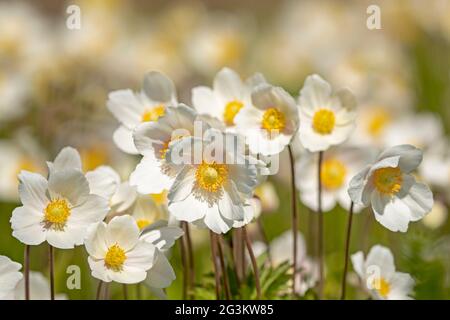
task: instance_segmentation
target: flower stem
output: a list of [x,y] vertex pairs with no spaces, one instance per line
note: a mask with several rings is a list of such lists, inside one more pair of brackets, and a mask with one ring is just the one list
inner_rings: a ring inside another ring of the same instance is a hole
[[29,245],[25,245],[24,260],[24,271],[25,291],[25,300],[30,300],[30,247]]
[[296,292],[296,282],[297,284],[296,278],[298,269],[297,264],[298,264],[297,251],[297,241],[298,225],[297,202],[297,195],[295,177],[295,166],[293,152],[291,147],[289,144],[288,148],[290,161],[291,175],[291,201],[292,223],[293,245],[293,251],[292,255],[293,259],[293,263],[292,286],[292,296],[294,299]]
[[323,231],[323,223],[322,200],[322,166],[324,151],[319,152],[318,169],[318,213],[319,217],[318,226],[318,248],[319,270],[319,275],[318,296],[321,300],[323,296],[324,280],[324,261],[323,242],[324,238]]
[[264,230],[262,222],[261,217],[259,217],[256,222],[257,222],[258,230],[260,234],[267,249],[266,250],[268,259],[270,264],[272,264],[272,259],[270,249],[270,244],[266,234]]
[[49,245],[49,262],[50,282],[50,299],[53,300],[55,299],[55,286],[54,267],[54,253],[53,246]]
[[221,268],[222,270],[224,287],[225,291],[225,296],[227,300],[231,300],[231,293],[229,283],[228,273],[225,265],[224,250],[221,240],[222,240],[220,235],[215,235],[215,239],[218,249],[218,250],[220,261]]
[[180,244],[181,255],[183,271],[183,284],[182,299],[185,300],[187,299],[188,285],[189,287],[188,280],[189,282],[188,275],[188,263],[187,259],[188,259],[186,251],[186,246],[185,235],[183,235],[179,244]]
[[219,300],[220,298],[220,279],[219,268],[217,264],[217,250],[216,243],[214,239],[215,235],[214,235],[213,231],[210,231],[210,240],[211,252],[215,277],[215,285],[216,299]]
[[182,222],[183,226],[183,229],[185,233],[186,237],[187,250],[189,271],[189,287],[188,291],[190,298],[194,299],[193,293],[194,295],[195,277],[195,271],[194,258],[192,242],[189,225],[187,222]]
[[261,289],[259,276],[259,272],[255,256],[252,247],[250,240],[248,236],[247,231],[245,226],[243,226],[242,229],[243,235],[249,254],[253,269],[255,278],[255,283],[257,294],[257,299],[260,300],[261,298]]
[[354,204],[355,203],[351,202],[349,213],[346,241],[345,252],[343,276],[342,281],[342,285],[341,300],[345,300],[346,290],[346,282],[348,266],[349,253],[350,241],[351,235],[352,221],[354,210]]
[[103,285],[103,281],[101,280],[100,279],[97,287],[96,298],[96,300],[100,300],[101,298],[101,294]]

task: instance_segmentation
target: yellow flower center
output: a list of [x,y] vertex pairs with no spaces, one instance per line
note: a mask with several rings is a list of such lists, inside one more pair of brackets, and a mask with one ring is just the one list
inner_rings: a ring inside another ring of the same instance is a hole
[[150,196],[157,205],[162,205],[167,203],[167,197],[168,191],[166,190],[162,192],[157,194],[150,194]]
[[381,297],[386,298],[391,290],[390,285],[385,279],[381,277],[380,279],[374,279],[372,286],[373,289],[377,290],[377,291]]
[[104,260],[105,260],[105,265],[107,268],[117,272],[122,270],[123,269],[123,265],[127,257],[126,256],[125,252],[119,245],[115,244],[110,247],[109,247]]
[[264,113],[262,119],[262,128],[263,128],[270,132],[273,130],[277,130],[281,131],[285,128],[286,124],[286,122],[285,115],[280,111],[276,108],[268,108]]
[[327,135],[332,133],[335,127],[335,120],[336,120],[334,112],[330,110],[326,109],[320,109],[314,114],[313,121],[312,125],[315,132],[320,134],[323,135]]
[[148,109],[143,112],[141,120],[143,122],[156,121],[162,116],[164,115],[165,111],[165,106],[161,104],[154,107]]
[[344,185],[347,172],[346,166],[340,161],[336,159],[330,159],[325,161],[322,165],[321,178],[322,185],[327,189],[333,190],[341,188]]
[[224,121],[227,126],[233,126],[234,124],[234,119],[241,109],[244,106],[242,102],[238,100],[234,100],[232,101],[227,103],[224,110],[223,117]]
[[214,193],[220,190],[223,185],[227,180],[228,172],[227,166],[224,164],[210,163],[202,162],[198,167],[195,174],[196,178],[196,185],[202,189]]
[[389,167],[385,168],[377,169],[374,173],[374,184],[377,190],[381,193],[389,195],[394,195],[398,193],[401,189],[403,181],[402,173],[400,168],[394,168]]
[[136,222],[140,230],[144,229],[146,227],[151,224],[151,221],[147,219],[137,219]]
[[383,132],[387,125],[390,123],[391,119],[390,115],[384,110],[383,109],[379,109],[374,112],[369,119],[369,120],[367,124],[367,131],[371,136],[376,138],[380,136]]
[[47,225],[51,226],[56,229],[61,230],[63,229],[71,213],[71,210],[68,202],[64,199],[57,199],[51,201],[47,206],[44,211],[44,221]]

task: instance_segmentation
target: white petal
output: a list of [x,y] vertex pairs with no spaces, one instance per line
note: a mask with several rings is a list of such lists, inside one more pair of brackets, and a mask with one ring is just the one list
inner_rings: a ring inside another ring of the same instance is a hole
[[121,125],[114,131],[113,136],[113,140],[118,148],[124,152],[130,154],[137,154],[139,153],[134,143],[133,136],[133,131],[122,125]]
[[87,180],[83,174],[80,171],[72,169],[64,169],[66,170],[57,171],[53,172],[50,176],[48,184],[48,189],[49,189],[51,198],[54,199],[60,197],[66,198],[71,204],[75,206],[79,204],[84,202],[89,194],[89,185]]
[[116,191],[120,182],[120,178],[118,174],[115,170],[108,166],[100,166],[94,170],[86,173],[86,178],[89,184],[90,192],[92,194],[98,195],[104,198],[109,200],[113,195]]
[[64,147],[59,153],[56,157],[53,163],[49,164],[50,171],[58,171],[66,169],[71,169],[82,170],[82,165],[80,156],[79,152],[75,149],[71,147]]
[[351,259],[353,267],[353,268],[362,280],[363,279],[365,278],[364,255],[362,251],[359,251],[352,255],[351,254]]
[[176,240],[184,234],[183,230],[176,226],[167,226],[167,222],[161,220],[145,228],[142,232],[140,238],[145,241],[151,243],[156,246],[160,250],[166,250],[173,246]]
[[148,272],[147,277],[144,283],[148,286],[156,288],[165,288],[169,286],[176,278],[175,273],[170,263],[166,257],[163,253],[158,252],[156,256],[156,260],[153,266]]
[[48,184],[47,180],[39,174],[29,172],[25,171],[21,171],[19,175],[19,193],[21,201],[23,204],[40,212],[45,208],[49,200],[46,195]]
[[395,271],[394,258],[391,251],[387,248],[379,245],[374,245],[371,249],[368,254],[365,264],[366,269],[372,266],[376,266],[380,268],[380,276],[384,277],[389,279]]
[[300,92],[299,101],[300,106],[307,114],[312,115],[314,114],[314,110],[328,106],[329,101],[332,90],[330,85],[318,75],[314,74],[306,78],[304,85]]
[[229,220],[221,216],[217,205],[212,205],[208,210],[205,216],[204,221],[204,222],[209,229],[218,234],[224,233],[228,232],[231,228],[233,223],[232,224],[232,220]]
[[199,86],[201,87],[196,87],[192,89],[192,101],[193,105],[197,111],[201,114],[205,114],[222,119],[224,108],[226,106],[222,106],[221,103],[211,89],[207,87]]
[[170,213],[178,220],[183,221],[192,222],[199,219],[204,217],[208,213],[209,207],[207,203],[202,201],[198,199],[191,193],[187,198],[181,201],[175,202],[169,202],[168,208]]
[[142,114],[145,108],[137,95],[128,89],[126,90],[120,90],[111,92],[108,96],[107,107],[121,124],[125,125],[127,128],[131,130],[141,122]]
[[155,257],[156,247],[149,243],[142,241],[138,241],[138,243],[130,250],[126,252],[126,257],[125,263],[126,267],[140,269],[145,271],[152,267]]
[[89,195],[84,203],[76,207],[71,210],[71,215],[69,216],[68,223],[75,223],[79,225],[87,226],[93,223],[101,221],[104,219],[109,210],[108,204],[108,200],[102,197],[95,195]]
[[110,204],[114,211],[118,212],[122,212],[130,208],[135,201],[137,197],[137,191],[135,187],[129,185],[129,181],[127,181],[120,184],[116,192],[111,199]]
[[417,168],[422,161],[423,157],[422,151],[413,146],[409,145],[400,145],[398,146],[392,147],[383,152],[379,157],[379,161],[380,160],[391,157],[399,156],[400,158],[399,162],[399,166],[404,173],[409,173]]
[[106,254],[108,249],[108,245],[106,239],[106,223],[102,222],[97,223],[99,224],[94,224],[89,227],[86,236],[85,243],[85,247],[89,255],[97,259],[103,259]]
[[153,158],[147,157],[145,155],[130,176],[130,186],[136,186],[139,193],[144,194],[156,193],[160,193],[165,190],[169,190],[173,182],[173,178],[170,177],[164,173],[162,171],[160,162]]
[[151,100],[164,103],[174,104],[176,101],[176,96],[175,87],[172,81],[168,77],[163,74],[159,72],[152,71],[146,74],[144,79],[143,86],[143,90],[145,93]]
[[390,283],[391,289],[388,296],[388,300],[408,300],[412,298],[408,296],[412,293],[415,282],[413,278],[407,273],[396,272],[390,279]]
[[241,100],[243,95],[243,90],[244,88],[243,83],[239,75],[234,71],[228,68],[223,68],[215,75],[213,87],[214,87],[214,92],[218,94],[221,98],[224,101]]
[[139,230],[137,225],[132,217],[128,215],[114,217],[108,224],[106,231],[106,236],[108,247],[116,244],[120,246],[123,250],[127,251],[131,249],[135,246],[138,241],[139,235]]

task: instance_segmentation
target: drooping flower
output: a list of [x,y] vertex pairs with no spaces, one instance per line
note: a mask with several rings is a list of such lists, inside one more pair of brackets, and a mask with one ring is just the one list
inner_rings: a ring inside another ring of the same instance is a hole
[[243,82],[238,74],[234,71],[228,68],[222,68],[216,75],[214,79],[213,88],[202,86],[193,88],[192,93],[192,103],[199,114],[203,114],[211,116],[222,121],[226,127],[235,127],[235,117],[243,108],[251,106],[251,90],[256,84],[266,82],[260,73],[252,77]]
[[[323,211],[329,211],[333,209],[338,202],[341,207],[348,210],[350,206],[351,200],[348,195],[348,188],[351,179],[373,159],[368,151],[364,149],[349,147],[337,147],[329,150],[324,156],[321,173],[322,193],[322,207]],[[296,162],[296,174],[297,186],[300,192],[300,196],[303,204],[314,211],[318,211],[318,162],[316,153],[306,153]],[[354,211],[359,212],[363,206],[355,206]]]
[[169,212],[178,220],[203,224],[216,233],[225,233],[232,227],[234,222],[244,220],[244,208],[246,200],[250,199],[257,182],[257,170],[255,165],[250,163],[238,148],[232,147],[225,141],[235,141],[239,140],[236,135],[229,133],[223,133],[211,128],[205,134],[203,138],[193,137],[184,138],[171,146],[168,154],[168,162],[181,167],[179,172],[168,194],[169,204]]
[[431,211],[433,204],[433,194],[427,185],[416,181],[412,173],[419,165],[422,160],[422,152],[418,149],[409,145],[402,145],[390,148],[381,153],[375,163],[366,167],[351,180],[348,192],[354,204],[367,206],[371,205],[375,215],[376,220],[391,231],[396,231],[407,232],[409,221],[418,221]]
[[157,121],[143,124],[137,127],[133,135],[136,147],[139,152],[143,157],[140,162],[130,176],[130,185],[136,186],[138,192],[143,194],[160,193],[170,188],[177,173],[177,168],[167,163],[166,158],[166,154],[169,149],[170,144],[186,136],[190,136],[194,134],[194,123],[198,123],[201,126],[207,127],[202,121],[196,121],[197,114],[193,109],[185,105],[180,104],[178,107],[167,107],[165,115]]
[[409,274],[396,271],[394,262],[394,258],[391,251],[387,248],[379,245],[375,245],[371,249],[366,259],[364,259],[364,255],[362,251],[357,252],[351,256],[353,267],[355,271],[361,279],[364,289],[369,292],[374,299],[387,300],[408,300],[413,299],[410,297],[415,282]]
[[45,241],[57,248],[67,249],[82,244],[88,227],[92,224],[102,220],[106,215],[109,209],[107,200],[97,195],[90,194],[89,184],[86,178],[80,171],[71,169],[52,172],[48,180],[39,174],[23,171],[19,175],[19,192],[22,206],[15,209],[10,220],[13,231],[13,236],[22,242],[29,245],[37,245]]
[[101,222],[90,227],[85,242],[85,246],[89,255],[88,260],[92,272],[92,276],[105,282],[109,282],[113,281],[121,283],[129,284],[142,282],[147,276],[147,272],[154,264],[156,246],[139,239],[139,228],[132,217],[125,215],[126,216],[114,217],[108,224]]
[[244,109],[236,116],[235,120],[238,132],[245,136],[251,152],[255,154],[259,153],[265,156],[278,154],[290,143],[298,128],[299,123],[298,114],[298,109],[294,99],[285,90],[280,87],[272,86],[266,83],[261,83],[252,90],[251,98],[252,104]]
[[330,84],[317,75],[310,75],[305,81],[304,87],[300,90],[299,102],[300,110],[299,115],[300,119],[299,136],[302,145],[311,152],[325,151],[331,146],[340,144],[348,139],[355,126],[354,121],[356,114],[356,105],[354,97],[350,91],[343,89],[333,93]]
[[20,280],[21,280],[23,276],[19,270],[23,267],[18,263],[13,261],[9,258],[5,256],[0,256],[0,300],[9,300],[14,298],[14,294],[15,288]]
[[121,124],[118,129],[114,132],[113,139],[117,146],[126,153],[135,154],[139,153],[134,144],[132,135],[135,128],[143,122],[150,122],[157,121],[165,112],[167,106],[175,106],[177,102],[175,87],[172,81],[164,75],[158,72],[150,72],[145,77],[143,83],[141,92],[136,93],[129,89],[114,91],[109,94],[107,105],[109,109]]

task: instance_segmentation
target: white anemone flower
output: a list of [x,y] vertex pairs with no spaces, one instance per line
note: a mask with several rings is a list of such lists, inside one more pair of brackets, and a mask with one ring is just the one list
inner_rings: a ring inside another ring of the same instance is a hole
[[10,220],[13,231],[13,236],[23,243],[30,245],[37,245],[45,241],[56,248],[67,249],[82,244],[88,227],[92,224],[104,219],[109,209],[107,200],[97,195],[90,194],[89,184],[84,175],[77,170],[69,169],[53,172],[48,180],[39,174],[23,171],[19,175],[19,194],[23,206],[14,209]]
[[159,220],[168,220],[168,213],[166,205],[161,205],[154,199],[154,195],[138,195],[134,204],[133,205],[130,215],[135,219],[136,223],[141,231],[149,226]]
[[[101,165],[90,171],[86,172],[85,176],[89,185],[90,193],[100,196],[110,201],[117,191],[121,182],[119,174],[112,168],[105,165]],[[75,148],[69,147],[64,147],[58,154],[53,162],[46,162],[49,169],[50,177],[53,172],[70,169],[76,170],[82,172],[82,162],[80,154]]]
[[410,145],[401,145],[390,148],[381,153],[375,163],[368,166],[354,177],[350,183],[349,194],[353,202],[358,205],[369,206],[371,203],[376,220],[389,230],[396,231],[407,232],[409,221],[418,221],[431,211],[433,204],[433,194],[427,185],[416,181],[412,173],[419,165],[422,160],[422,151]]
[[164,114],[167,106],[175,106],[177,102],[175,87],[172,81],[164,75],[158,72],[150,72],[145,77],[143,83],[141,92],[136,93],[129,89],[114,91],[109,94],[107,104],[108,108],[120,123],[119,128],[114,132],[113,139],[117,146],[123,151],[130,154],[137,154],[139,153],[134,144],[133,139],[133,131],[137,126],[143,122],[151,122],[155,121]]
[[[50,300],[50,285],[48,279],[40,272],[30,271],[29,276],[30,300]],[[25,281],[23,277],[17,285],[15,289],[14,298],[16,300],[25,300]],[[68,298],[66,294],[55,294],[55,300],[67,300]]]
[[374,245],[371,249],[366,259],[364,259],[364,255],[362,251],[357,252],[351,256],[353,267],[355,271],[359,276],[366,291],[368,291],[374,299],[385,300],[411,300],[411,295],[414,285],[414,281],[409,274],[396,271],[393,255],[389,249],[379,245]]
[[418,114],[413,114],[403,117],[387,128],[384,137],[384,143],[386,147],[390,147],[403,144],[409,144],[421,149],[425,149],[434,144],[441,139],[444,134],[443,124],[440,117],[432,113],[422,113]]
[[259,73],[244,82],[234,70],[227,68],[223,68],[215,76],[212,89],[203,85],[192,89],[192,104],[199,114],[211,116],[222,121],[226,127],[235,127],[234,119],[239,112],[245,108],[251,106],[251,93],[252,89],[256,84],[265,82],[264,78]]
[[[245,217],[245,209],[246,201],[251,198],[257,183],[257,170],[255,165],[250,163],[235,147],[237,136],[233,134],[220,132],[214,129],[210,129],[205,134],[203,139],[196,137],[185,138],[172,145],[168,153],[168,162],[182,167],[169,191],[168,197],[169,201],[168,206],[170,214],[177,220],[198,223],[207,227],[215,233],[226,233],[236,221],[243,221]],[[230,141],[234,146],[230,147]]]
[[333,93],[330,84],[317,75],[311,75],[306,78],[304,85],[300,92],[299,101],[300,110],[299,115],[300,119],[299,136],[302,145],[311,152],[325,151],[331,146],[340,144],[347,140],[355,127],[356,105],[354,97],[350,91],[343,89]]
[[133,218],[128,215],[124,216],[114,217],[108,224],[101,222],[90,227],[85,242],[85,246],[89,255],[88,262],[92,272],[92,276],[105,282],[109,282],[114,281],[119,283],[130,284],[142,282],[147,276],[147,272],[154,264],[156,246],[139,239],[140,232],[138,227]]
[[255,154],[259,153],[265,156],[274,155],[280,153],[291,141],[299,126],[298,109],[294,99],[285,90],[280,87],[276,87],[266,83],[262,83],[254,88],[251,95],[252,105],[241,110],[237,115],[235,119],[238,132],[245,136],[251,152]]
[[19,270],[23,267],[18,263],[13,261],[9,258],[5,256],[0,256],[0,300],[10,300],[14,298],[14,294],[15,288],[20,280],[21,280],[23,276]]
[[[322,207],[323,211],[329,211],[333,209],[337,203],[343,208],[347,210],[349,209],[351,202],[347,191],[352,178],[369,163],[374,159],[370,157],[370,152],[364,149],[349,147],[336,147],[330,149],[324,156],[321,173],[322,195]],[[296,161],[296,174],[297,186],[300,192],[301,202],[314,211],[318,211],[318,166],[317,153],[306,153]],[[360,212],[363,207],[359,205],[354,208],[355,213]]]
[[170,188],[175,178],[177,172],[176,168],[167,163],[166,158],[166,154],[171,143],[184,137],[194,135],[194,124],[207,125],[200,121],[196,121],[196,114],[195,110],[185,105],[181,104],[177,107],[167,107],[165,115],[155,122],[142,124],[137,127],[133,135],[136,147],[139,152],[143,157],[130,176],[130,185],[136,186],[138,192],[143,194],[160,193]]

